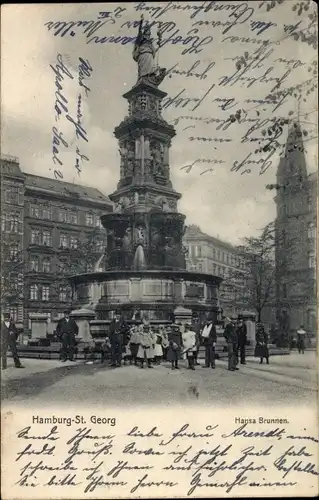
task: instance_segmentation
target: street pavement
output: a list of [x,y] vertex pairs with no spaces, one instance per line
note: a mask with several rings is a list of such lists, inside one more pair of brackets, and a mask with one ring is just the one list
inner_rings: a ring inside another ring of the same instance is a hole
[[226,360],[217,361],[215,370],[198,366],[195,371],[186,370],[186,362],[180,361],[180,370],[171,371],[169,363],[164,363],[151,369],[146,367],[142,369],[130,365],[115,369],[101,363],[87,364],[83,361],[61,363],[57,360],[22,359],[25,369],[17,370],[9,358],[8,370],[1,371],[1,383],[2,407],[18,405],[28,408],[53,405],[79,407],[114,405],[127,407],[137,405],[154,405],[158,406],[195,405],[233,406],[260,405],[272,406],[304,404],[315,407],[317,395],[316,353],[308,350],[303,356],[293,351],[290,355],[270,357],[270,365],[260,365],[257,359],[248,356],[247,365],[239,365],[239,370],[235,372],[228,372]]

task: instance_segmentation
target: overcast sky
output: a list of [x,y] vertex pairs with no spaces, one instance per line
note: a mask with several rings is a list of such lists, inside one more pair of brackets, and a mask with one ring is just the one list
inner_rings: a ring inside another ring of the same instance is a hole
[[[301,20],[303,29],[307,24],[307,16],[298,17],[292,9],[293,2],[287,1],[269,12],[256,1],[247,3],[225,2],[212,3],[208,13],[200,11],[191,19],[194,9],[177,10],[178,6],[186,6],[187,2],[171,3],[164,14],[157,10],[158,21],[176,23],[176,27],[163,35],[164,40],[177,30],[184,41],[190,29],[199,29],[191,34],[205,39],[199,53],[181,54],[192,45],[166,42],[159,54],[159,65],[181,71],[189,70],[196,61],[200,61],[194,72],[201,73],[210,65],[206,80],[172,73],[160,86],[171,98],[184,89],[183,97],[201,98],[212,87],[206,99],[193,111],[194,103],[182,108],[176,108],[172,105],[162,111],[167,122],[176,123],[177,136],[173,140],[170,156],[171,177],[176,190],[183,194],[178,209],[187,216],[187,223],[199,224],[203,231],[236,244],[242,237],[252,235],[275,217],[274,193],[264,187],[274,181],[279,155],[274,153],[271,165],[263,175],[259,175],[261,165],[253,164],[246,166],[253,171],[242,175],[231,170],[234,161],[242,161],[252,152],[250,159],[257,161],[265,157],[265,153],[255,156],[256,143],[241,140],[249,128],[249,123],[234,124],[225,131],[216,130],[218,123],[205,123],[198,118],[226,119],[239,109],[246,109],[248,118],[264,120],[276,116],[296,116],[297,106],[295,99],[290,98],[276,111],[269,105],[247,104],[246,99],[265,99],[276,81],[259,81],[246,88],[247,82],[241,81],[222,87],[220,78],[236,72],[234,56],[242,56],[246,51],[250,57],[261,45],[252,41],[269,40],[269,48],[274,50],[259,66],[245,73],[244,77],[260,77],[270,68],[266,78],[282,78],[289,68],[292,72],[283,80],[282,89],[309,79],[308,65],[316,56],[314,49],[303,43],[285,37],[284,26]],[[57,36],[44,24],[53,21],[96,21],[100,11],[112,12],[119,6],[126,9],[114,23],[110,20],[91,37],[134,36],[138,30],[122,25],[129,20],[139,20],[141,12],[136,11],[137,3],[86,4],[7,5],[2,8],[2,72],[1,76],[2,118],[2,153],[18,156],[23,171],[50,177],[55,167],[52,160],[52,126],[62,131],[69,147],[61,147],[59,154],[64,180],[94,186],[107,194],[115,190],[119,175],[119,161],[118,146],[113,131],[127,113],[127,102],[121,96],[136,83],[137,69],[132,57],[133,44],[93,43],[78,26],[73,35]],[[77,77],[79,57],[88,60],[93,69],[91,76],[84,81],[91,91],[82,100],[82,120],[87,132],[88,142],[76,139],[73,125],[63,117],[55,122],[55,75],[50,65],[54,66],[60,53],[74,79],[65,77],[62,84],[70,115],[76,118],[77,100],[79,85]],[[315,128],[317,103],[313,92],[305,102],[301,102],[300,110],[310,137],[318,135]],[[316,169],[317,139],[305,142],[309,172]],[[79,177],[75,168],[76,147],[90,159],[82,163],[82,172]],[[200,159],[216,160],[220,163],[195,163],[189,173],[180,169]],[[224,138],[229,142],[197,141],[189,137]],[[216,98],[232,99],[224,111]],[[145,3],[149,7],[165,7],[167,3]],[[282,60],[302,60],[303,66],[292,62],[288,64]],[[144,18],[152,20],[152,12],[144,10]],[[259,34],[262,26],[260,22],[269,23],[269,27]],[[210,25],[200,27],[198,21],[207,21]],[[238,39],[225,37],[246,37],[245,43]],[[286,127],[280,141],[284,142],[287,132]],[[194,118],[178,120],[181,115]],[[260,130],[250,137],[262,136]],[[209,167],[214,170],[202,175]],[[217,26],[217,21],[228,24]]]

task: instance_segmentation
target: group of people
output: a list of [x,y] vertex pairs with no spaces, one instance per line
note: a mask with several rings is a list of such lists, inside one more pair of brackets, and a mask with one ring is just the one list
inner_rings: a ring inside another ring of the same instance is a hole
[[[115,316],[110,325],[108,337],[102,346],[102,362],[109,353],[112,367],[119,367],[128,362],[142,368],[146,365],[150,368],[164,361],[170,362],[172,370],[179,369],[179,360],[187,358],[188,368],[194,371],[198,361],[198,353],[201,345],[205,350],[205,362],[204,367],[215,369],[217,334],[213,315],[209,315],[204,325],[195,320],[190,324],[181,325],[174,322],[169,325],[150,325],[148,318],[135,316],[135,325],[129,326],[122,317],[120,311],[116,311]],[[238,316],[237,318],[224,318],[224,335],[227,344],[228,360],[228,370],[233,371],[238,370],[238,363],[246,364],[247,329],[242,317]],[[56,334],[61,344],[60,358],[62,362],[67,360],[74,361],[76,349],[76,337],[78,333],[78,327],[76,321],[70,317],[69,311],[65,311],[64,316],[57,324]],[[4,313],[4,320],[1,324],[1,342],[2,368],[7,369],[7,351],[10,346],[15,366],[19,368],[24,368],[19,359],[16,343],[18,336],[18,332],[8,313]],[[256,323],[256,336],[255,357],[259,357],[262,364],[265,359],[269,365],[268,336],[262,323]],[[297,332],[299,353],[304,353],[306,333],[302,325]]]
[[122,319],[120,312],[116,311],[114,320],[111,322],[108,337],[103,347],[104,352],[109,350],[111,355],[111,367],[119,367],[127,362],[143,368],[145,365],[150,368],[161,363],[164,360],[170,362],[172,369],[179,369],[179,361],[184,353],[189,361],[189,368],[193,370],[198,353],[196,333],[189,325],[185,325],[183,334],[180,325],[175,323],[168,326],[166,325],[151,326],[147,318],[140,319],[139,323],[129,327],[126,322]]
[[150,325],[148,318],[143,317],[138,324],[129,327],[122,318],[120,312],[116,311],[115,316],[110,325],[109,334],[103,346],[102,360],[106,358],[104,353],[111,351],[111,367],[119,367],[127,362],[142,367],[146,366],[152,368],[164,361],[170,362],[172,370],[179,369],[179,359],[187,358],[189,369],[195,370],[195,366],[199,364],[197,359],[199,348],[202,344],[205,348],[205,367],[215,368],[215,347],[217,340],[216,328],[213,323],[213,316],[209,316],[203,330],[195,323],[182,325],[175,322],[169,325]]
[[225,319],[224,336],[227,344],[228,360],[228,370],[233,371],[238,370],[238,364],[240,358],[240,363],[244,365],[246,364],[246,356],[247,334],[247,328],[241,316],[238,316],[238,318],[230,318],[226,317]]

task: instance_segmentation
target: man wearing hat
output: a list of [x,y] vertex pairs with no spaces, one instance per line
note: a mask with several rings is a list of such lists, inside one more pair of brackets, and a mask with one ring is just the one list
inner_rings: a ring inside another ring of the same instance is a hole
[[1,347],[2,365],[2,369],[7,369],[7,351],[9,346],[10,348],[14,362],[16,368],[25,368],[20,362],[17,350],[16,341],[18,336],[18,332],[13,322],[11,321],[9,312],[3,314],[4,319],[1,323]]
[[241,315],[239,315],[238,318],[237,326],[236,330],[237,330],[238,345],[238,349],[240,353],[240,363],[242,364],[246,364],[245,355],[245,348],[247,341],[247,328],[245,324]]
[[70,361],[74,361],[74,355],[76,347],[76,336],[78,333],[78,327],[74,319],[70,317],[70,313],[68,309],[64,313],[64,317],[58,321],[56,331],[57,335],[60,340],[62,344],[61,349],[61,361],[65,362],[68,358]]
[[173,323],[168,333],[168,344],[169,342],[167,353],[167,361],[170,361],[171,363],[172,370],[179,369],[178,362],[181,353],[182,339],[181,330],[179,324]]
[[228,358],[228,370],[233,371],[238,370],[237,366],[237,356],[238,342],[235,324],[236,319],[231,319],[227,317],[225,319],[225,323],[224,336],[226,340],[227,344]]
[[111,367],[121,367],[123,349],[125,345],[128,340],[128,336],[129,330],[128,326],[123,319],[119,310],[115,310],[115,316],[110,325],[109,333],[109,337],[111,345]]
[[201,335],[204,347],[205,347],[205,368],[211,368],[215,369],[215,348],[217,340],[217,334],[216,329],[213,323],[213,315],[210,314],[207,319],[207,321],[202,331]]

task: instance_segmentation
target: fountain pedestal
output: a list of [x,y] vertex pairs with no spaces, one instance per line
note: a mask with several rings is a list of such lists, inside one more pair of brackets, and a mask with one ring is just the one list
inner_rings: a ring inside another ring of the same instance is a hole
[[46,338],[47,334],[48,322],[48,318],[47,314],[41,313],[30,313],[29,317],[31,321],[31,338],[34,339],[39,339]]
[[78,333],[77,340],[84,343],[91,343],[91,337],[89,323],[91,320],[95,318],[95,311],[83,308],[82,308],[80,309],[74,310],[70,313],[70,317],[71,317],[76,321],[78,328]]
[[190,309],[185,308],[181,306],[179,306],[175,308],[174,313],[175,322],[177,323],[181,323],[183,326],[188,323],[189,324],[191,323],[192,319],[192,310]]

